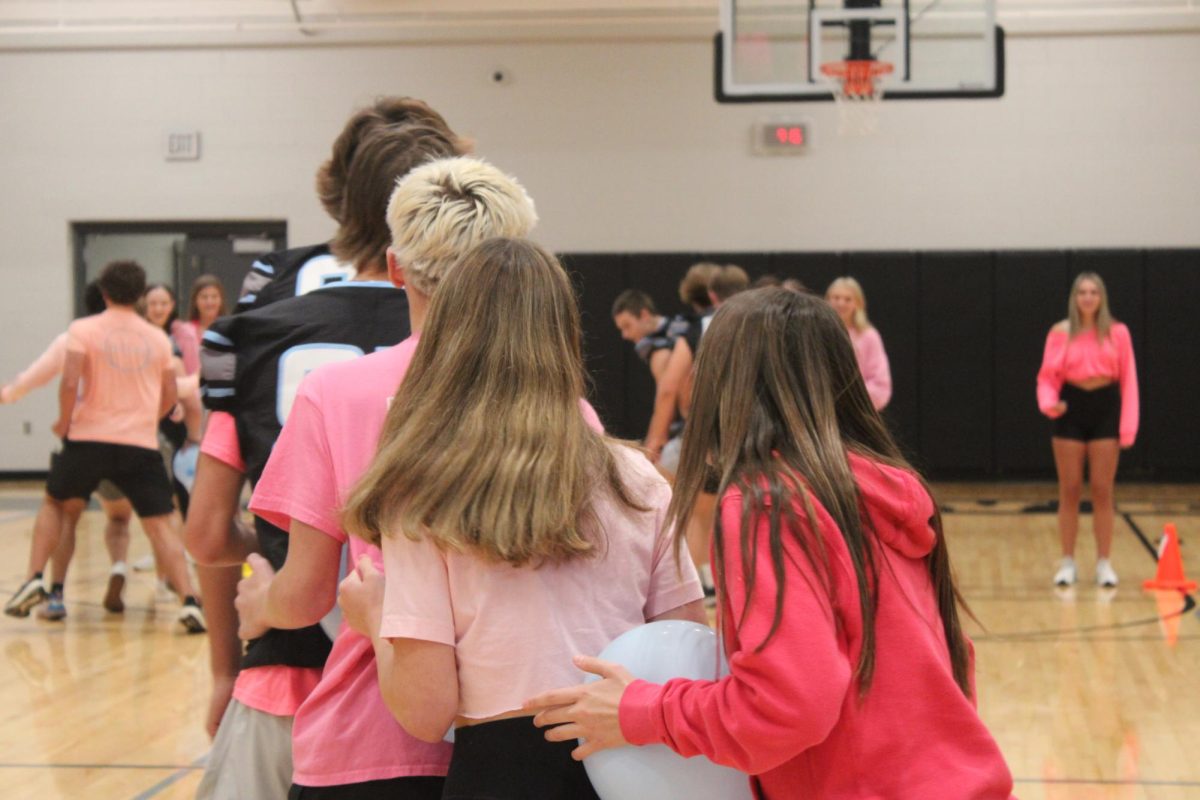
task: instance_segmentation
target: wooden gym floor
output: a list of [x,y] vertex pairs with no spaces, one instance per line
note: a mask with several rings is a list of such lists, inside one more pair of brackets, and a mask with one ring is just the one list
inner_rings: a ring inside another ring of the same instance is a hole
[[[1180,800],[1200,797],[1200,759],[1194,751],[1200,739],[1200,621],[1191,601],[1177,595],[1156,598],[1141,592],[1140,583],[1155,572],[1151,551],[1165,522],[1176,522],[1193,579],[1200,570],[1200,555],[1189,545],[1200,540],[1200,494],[1195,487],[1118,487],[1118,513],[1113,562],[1123,581],[1119,590],[1102,592],[1089,582],[1094,559],[1089,517],[1083,516],[1078,557],[1081,581],[1072,591],[1058,592],[1049,585],[1057,557],[1056,518],[1038,507],[1055,496],[1051,484],[939,486],[949,540],[961,588],[982,625],[969,625],[977,651],[980,711],[1000,744],[1017,781],[1015,791],[1022,800]],[[153,575],[130,573],[124,615],[108,615],[100,605],[107,576],[100,512],[88,511],[80,524],[76,559],[66,586],[68,619],[58,623],[0,617],[0,798],[188,798],[194,794],[208,742],[202,726],[208,695],[206,637],[185,635],[174,620],[176,601],[156,599]],[[41,498],[35,484],[0,484],[0,592],[6,600],[23,578],[33,516]],[[130,560],[149,551],[135,523]]]

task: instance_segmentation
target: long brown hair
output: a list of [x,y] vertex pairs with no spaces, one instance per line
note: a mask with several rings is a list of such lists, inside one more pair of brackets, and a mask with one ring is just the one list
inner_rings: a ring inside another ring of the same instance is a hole
[[217,276],[210,274],[202,274],[196,278],[191,287],[188,304],[187,317],[189,321],[199,321],[198,297],[201,291],[207,288],[212,287],[217,289],[221,298],[221,306],[217,317],[224,316],[228,310],[225,288],[221,281]]
[[[683,435],[683,446],[668,518],[677,531],[677,548],[706,477],[714,471],[719,479],[718,495],[736,486],[745,496],[739,537],[747,594],[754,592],[754,525],[764,517],[768,520],[770,553],[777,589],[773,625],[757,648],[762,648],[778,628],[785,606],[784,535],[793,535],[831,593],[832,575],[812,504],[814,497],[834,520],[846,544],[856,576],[864,641],[855,671],[861,695],[869,690],[875,666],[876,541],[847,457],[850,452],[915,473],[902,456],[867,394],[845,327],[830,306],[819,298],[778,288],[763,288],[738,294],[718,310],[700,347],[692,407]],[[969,694],[967,643],[960,627],[957,605],[963,601],[954,586],[940,516],[934,503],[936,542],[926,561],[938,603],[954,677],[964,694]],[[715,574],[723,597],[728,586],[723,555],[726,535],[718,513],[714,529]],[[799,501],[813,535],[802,535],[793,504]]]
[[580,318],[570,280],[554,257],[527,240],[495,238],[476,246],[438,285],[411,365],[389,410],[376,458],[352,493],[343,515],[345,530],[377,545],[382,534],[397,532],[414,540],[427,536],[444,549],[473,550],[492,560],[520,566],[560,562],[596,553],[603,542],[592,508],[598,488],[632,508],[641,509],[622,481],[610,443],[586,424],[579,405],[584,389]]

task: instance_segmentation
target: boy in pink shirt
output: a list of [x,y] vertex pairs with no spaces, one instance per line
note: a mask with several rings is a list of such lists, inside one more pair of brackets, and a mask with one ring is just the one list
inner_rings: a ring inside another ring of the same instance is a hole
[[[403,376],[416,345],[415,336],[394,347],[353,361],[321,367],[307,375],[256,488],[251,507],[256,514],[290,533],[288,559],[276,576],[261,558],[251,557],[255,574],[239,588],[239,610],[244,625],[290,627],[324,615],[334,604],[342,548],[348,543],[353,563],[367,557],[382,568],[379,550],[345,535],[338,514],[348,492],[372,458],[389,401]],[[371,640],[341,626],[320,682],[296,713],[293,731],[294,797],[438,797],[451,753],[448,744],[421,742],[406,734],[380,700]],[[492,167],[474,159],[458,158],[433,162],[413,170],[397,188],[387,209],[393,245],[388,251],[389,274],[394,284],[406,288],[412,329],[419,330],[429,292],[463,249],[483,236],[530,229],[536,220],[532,203],[517,183]],[[354,747],[335,747],[333,737],[357,743]],[[454,225],[433,225],[438,218],[456,220]]]
[[[244,478],[256,486],[293,403],[302,377],[319,364],[343,361],[395,345],[409,334],[407,298],[387,278],[385,252],[391,237],[380,212],[397,179],[430,158],[456,153],[464,145],[438,114],[421,101],[408,98],[382,98],[351,117],[318,174],[318,186],[325,204],[340,224],[331,246],[336,257],[353,272],[353,278],[313,284],[295,256],[320,258],[310,247],[265,260],[299,267],[296,274],[259,289],[292,287],[300,295],[266,303],[243,298],[246,311],[215,321],[204,335],[202,367],[206,405],[232,415],[242,469],[216,453],[234,451],[210,436],[199,465],[193,499],[203,511],[190,516],[188,545],[205,570],[201,573],[214,622],[213,651],[214,694],[210,703],[209,729],[215,729],[214,750],[199,789],[199,798],[275,798],[287,793],[292,778],[291,741],[292,717],[313,688],[330,652],[332,631],[319,615],[300,624],[259,625],[237,615],[234,604],[239,566],[250,552],[262,553],[275,569],[283,566],[293,538],[261,516],[256,516],[252,533],[232,526]],[[257,577],[267,576],[271,567],[259,567]],[[273,266],[259,262],[254,273]],[[249,641],[243,654],[239,638]]]
[[52,430],[65,441],[59,458],[54,461],[47,483],[47,502],[36,520],[28,579],[9,602],[5,613],[16,615],[41,598],[41,573],[60,539],[64,517],[75,516],[102,480],[109,479],[129,498],[165,570],[185,603],[177,619],[190,632],[203,632],[205,622],[193,593],[174,516],[172,491],[158,449],[157,422],[175,406],[177,396],[170,343],[164,333],[141,318],[133,307],[144,291],[145,273],[135,262],[119,261],[106,265],[98,281],[108,309],[101,314],[76,320],[68,329],[63,374],[59,392],[60,416]]

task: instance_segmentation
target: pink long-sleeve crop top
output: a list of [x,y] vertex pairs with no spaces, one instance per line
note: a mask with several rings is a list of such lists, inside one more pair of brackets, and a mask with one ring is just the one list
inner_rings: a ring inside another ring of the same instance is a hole
[[1119,438],[1122,446],[1131,446],[1136,438],[1139,418],[1139,396],[1134,355],[1129,330],[1123,323],[1113,322],[1108,335],[1101,342],[1094,327],[1071,337],[1068,331],[1057,326],[1050,331],[1047,337],[1042,364],[1037,378],[1037,396],[1039,409],[1049,417],[1056,418],[1055,407],[1059,402],[1061,389],[1064,383],[1080,383],[1097,378],[1108,378],[1118,382],[1121,395],[1121,413],[1119,427]]

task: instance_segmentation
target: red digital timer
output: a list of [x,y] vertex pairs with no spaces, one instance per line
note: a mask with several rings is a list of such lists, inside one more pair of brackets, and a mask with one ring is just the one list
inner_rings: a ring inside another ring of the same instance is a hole
[[775,140],[779,145],[792,146],[803,146],[806,139],[805,130],[802,126],[775,126],[774,131]]
[[754,146],[757,153],[764,154],[800,154],[807,150],[809,143],[809,122],[801,120],[782,121],[781,120],[759,122],[755,126]]

